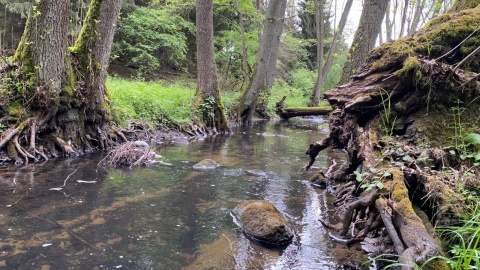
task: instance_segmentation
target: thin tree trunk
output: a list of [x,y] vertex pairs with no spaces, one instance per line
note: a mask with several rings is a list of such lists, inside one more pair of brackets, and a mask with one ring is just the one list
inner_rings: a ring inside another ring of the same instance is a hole
[[376,39],[381,27],[380,27],[386,12],[387,5],[387,1],[383,0],[366,0],[364,9],[362,13],[359,25],[355,34],[349,54],[349,58],[345,64],[340,81],[340,84],[347,83],[350,79],[350,77],[361,65],[365,61],[369,51],[374,48]]
[[407,16],[409,0],[405,0],[402,12],[402,19],[400,23],[401,26],[399,34],[399,38],[403,37],[404,33],[405,26],[407,25]]
[[250,80],[249,75],[247,52],[245,34],[244,22],[243,18],[243,14],[240,9],[239,6],[238,0],[234,0],[234,5],[236,10],[238,14],[239,20],[240,31],[242,42],[242,72],[244,79],[244,83],[248,84]]
[[197,0],[196,11],[197,45],[197,75],[196,108],[202,115],[202,119],[208,128],[212,129],[214,133],[218,132],[223,133],[229,131],[228,124],[224,113],[216,77],[216,68],[214,56],[213,11],[213,4],[212,0]]
[[323,42],[324,36],[324,0],[314,0],[315,10],[316,33],[317,49],[317,79],[312,93],[310,99],[310,106],[314,107],[318,106],[320,101],[323,87],[324,83],[323,77],[324,57],[324,40]]
[[386,33],[386,41],[389,42],[393,40],[392,38],[393,26],[393,25],[390,19],[391,3],[392,0],[388,0],[388,4],[386,13],[385,17]]
[[251,122],[256,109],[260,91],[266,91],[268,94],[269,88],[267,87],[273,83],[274,69],[277,57],[281,34],[283,28],[284,18],[286,8],[287,0],[271,0],[268,6],[266,17],[264,23],[263,33],[260,42],[259,50],[257,57],[256,67],[254,71],[253,78],[248,89],[243,92],[240,101],[240,109],[239,113],[242,123]]
[[425,4],[425,0],[417,0],[415,10],[410,28],[408,32],[408,35],[411,35],[416,32],[416,30],[420,21],[422,11],[423,11]]
[[334,34],[333,41],[331,48],[330,47],[329,53],[324,65],[322,77],[322,81],[325,82],[326,78],[327,75],[333,63],[334,55],[338,50],[341,42],[342,36],[348,17],[350,11],[353,3],[353,0],[347,0],[347,1],[343,10],[337,29]]

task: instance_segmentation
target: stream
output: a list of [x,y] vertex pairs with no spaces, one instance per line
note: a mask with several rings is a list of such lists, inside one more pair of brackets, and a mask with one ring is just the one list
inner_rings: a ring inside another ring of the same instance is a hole
[[[315,171],[304,172],[303,167],[308,161],[305,150],[311,142],[319,140],[327,134],[312,129],[321,126],[320,121],[296,121],[287,123],[257,122],[251,127],[234,128],[233,134],[212,136],[175,147],[158,145],[155,150],[170,166],[163,165],[133,168],[115,168],[99,166],[99,162],[105,158],[106,153],[96,153],[69,159],[58,159],[43,163],[17,167],[0,167],[0,269],[259,269],[369,269],[364,263],[367,259],[358,245],[348,248],[331,240],[326,229],[317,221],[320,217],[328,219],[333,198],[327,192],[312,187],[308,180]],[[295,232],[293,242],[285,248],[266,247],[248,239],[233,222],[229,211],[246,199],[262,199],[270,201],[286,216]],[[331,158],[337,158],[335,152],[325,151],[317,157],[316,169],[327,170]],[[196,171],[191,166],[206,158],[215,160],[220,166],[210,171]]]

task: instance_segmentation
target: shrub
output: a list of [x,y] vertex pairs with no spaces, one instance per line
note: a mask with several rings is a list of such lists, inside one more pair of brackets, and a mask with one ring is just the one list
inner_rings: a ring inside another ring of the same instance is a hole
[[141,7],[132,12],[128,17],[119,19],[117,34],[117,41],[114,45],[112,51],[112,55],[117,55],[121,61],[137,67],[141,76],[145,76],[153,73],[158,70],[161,66],[167,66],[179,69],[183,68],[187,50],[187,33],[195,33],[195,26],[181,17],[166,10],[158,10]]

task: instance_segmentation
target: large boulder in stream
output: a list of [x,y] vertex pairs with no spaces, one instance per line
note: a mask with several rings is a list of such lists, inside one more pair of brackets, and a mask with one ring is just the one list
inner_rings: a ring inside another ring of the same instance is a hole
[[288,225],[286,219],[272,203],[262,200],[248,200],[236,206],[231,212],[236,222],[242,229],[245,234],[255,240],[270,244],[281,245],[290,243],[293,237],[293,232]]
[[194,165],[193,166],[194,169],[199,170],[207,170],[214,169],[219,166],[214,160],[210,159],[204,159]]

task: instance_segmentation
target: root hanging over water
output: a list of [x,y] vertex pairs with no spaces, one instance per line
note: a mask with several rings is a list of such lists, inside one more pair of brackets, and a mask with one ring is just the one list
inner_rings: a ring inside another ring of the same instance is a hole
[[[462,193],[469,188],[478,189],[480,174],[475,165],[475,159],[461,154],[469,146],[457,147],[466,134],[461,134],[459,127],[471,127],[468,132],[480,134],[478,114],[480,107],[480,88],[478,71],[480,55],[468,59],[470,66],[461,65],[466,70],[462,70],[455,65],[461,60],[462,54],[457,52],[453,58],[439,58],[445,51],[431,51],[422,40],[436,40],[438,46],[448,50],[452,44],[458,44],[478,27],[480,6],[459,12],[446,14],[447,20],[442,20],[441,16],[411,37],[383,45],[373,50],[365,63],[349,83],[327,91],[324,96],[334,108],[329,117],[330,134],[320,141],[312,143],[306,152],[310,159],[305,168],[309,170],[319,152],[329,147],[344,150],[348,153],[348,162],[328,175],[330,182],[338,181],[350,183],[337,187],[335,194],[338,198],[335,202],[337,223],[331,224],[326,221],[321,221],[326,227],[335,230],[342,236],[351,237],[346,243],[353,243],[361,240],[369,252],[388,253],[396,253],[404,269],[411,269],[415,264],[420,265],[431,258],[442,253],[433,233],[426,229],[431,222],[442,225],[451,224],[462,212],[462,208],[467,202]],[[445,262],[436,260],[428,263],[428,269],[449,269]],[[428,212],[428,219],[421,219],[413,209],[415,205]],[[390,242],[390,246],[384,246],[383,250],[375,249],[376,243]],[[446,146],[452,145],[452,136],[457,146],[446,150]],[[414,49],[405,52],[406,47]]]

